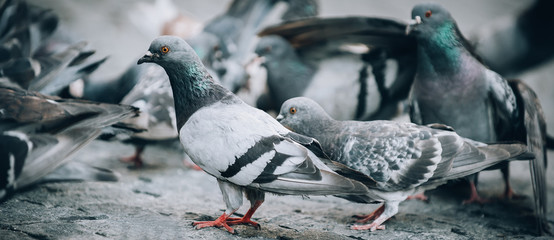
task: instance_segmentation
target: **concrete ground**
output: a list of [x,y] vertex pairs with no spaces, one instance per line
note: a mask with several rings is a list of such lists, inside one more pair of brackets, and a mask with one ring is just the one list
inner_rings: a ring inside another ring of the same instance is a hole
[[[202,172],[185,168],[182,163],[183,155],[175,144],[149,145],[145,152],[146,165],[144,169],[131,169],[117,159],[133,154],[132,146],[120,143],[95,141],[73,156],[74,160],[112,169],[120,174],[120,182],[71,182],[42,184],[22,192],[0,205],[0,239],[272,239],[449,239],[534,238],[532,191],[528,164],[524,162],[512,162],[512,183],[515,191],[528,197],[518,200],[497,200],[485,206],[460,204],[469,192],[463,182],[429,192],[430,200],[426,202],[411,200],[402,203],[397,215],[385,223],[387,229],[374,232],[349,230],[354,223],[351,215],[368,213],[379,206],[358,204],[332,197],[266,196],[266,200],[253,217],[262,225],[260,230],[247,226],[237,226],[238,235],[232,235],[220,229],[212,228],[196,230],[190,225],[193,221],[215,219],[222,213],[225,206],[214,178]],[[124,13],[135,1],[106,1],[35,0],[39,4],[49,6],[61,12],[63,24],[84,39],[89,39],[100,56],[111,55],[110,59],[98,70],[97,77],[115,77],[137,59],[146,49],[153,37],[133,29]],[[475,1],[449,1],[444,3],[458,20],[465,34],[502,15],[514,13],[530,1],[507,2],[498,0],[485,2]],[[392,16],[407,19],[414,1],[347,1],[322,1],[322,16],[333,16],[344,14]],[[554,60],[520,75],[536,90],[541,100],[550,126],[554,126],[554,87],[552,83],[554,74]],[[178,2],[179,8],[202,21],[209,19],[221,11],[226,5],[214,0]],[[482,195],[496,199],[504,190],[499,170],[480,174],[479,190]],[[554,168],[551,163],[548,169],[549,222],[554,225]],[[244,214],[250,204],[246,201],[238,213]],[[554,151],[548,151],[550,159],[554,158]]]

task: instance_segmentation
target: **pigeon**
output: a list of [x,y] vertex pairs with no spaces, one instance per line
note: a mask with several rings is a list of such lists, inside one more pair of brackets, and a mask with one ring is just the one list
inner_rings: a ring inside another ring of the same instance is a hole
[[139,129],[146,129],[147,131],[140,132],[133,135],[128,139],[124,140],[125,143],[132,143],[135,147],[135,154],[129,157],[123,158],[122,161],[134,163],[134,168],[141,168],[144,164],[141,156],[146,144],[157,142],[172,141],[178,138],[173,100],[173,93],[167,76],[162,68],[156,65],[137,65],[131,68],[134,73],[134,77],[138,79],[136,84],[131,90],[121,101],[121,104],[131,105],[140,109],[141,113],[139,117],[127,119],[121,122]]
[[500,162],[516,159],[527,160],[535,155],[527,153],[527,147],[523,144],[486,144],[463,138],[458,135],[447,126],[439,124],[424,126],[408,123],[384,120],[368,121],[338,121],[329,116],[320,105],[311,99],[304,97],[295,97],[284,102],[277,118],[281,124],[299,134],[315,138],[321,145],[322,149],[331,159],[362,173],[374,180],[377,184],[369,187],[369,193],[370,199],[385,203],[361,222],[375,220],[370,224],[351,227],[358,230],[370,229],[368,230],[384,229],[383,223],[398,212],[398,204],[409,196],[419,191],[432,189],[450,180],[460,178],[479,171]]
[[104,62],[105,58],[91,62],[86,61],[95,51],[85,49],[86,42],[70,43],[63,43],[51,38],[58,25],[58,16],[50,10],[28,4],[24,1],[13,0],[0,3],[0,13],[3,17],[0,21],[0,77],[5,81],[9,81],[31,91],[37,91],[49,95],[57,95],[73,81],[85,77],[94,71]]
[[[530,98],[535,93],[521,82],[512,85],[500,75],[483,65],[459,30],[455,21],[448,11],[438,4],[419,4],[412,9],[412,16],[415,20],[407,29],[408,33],[416,38],[418,55],[417,70],[411,92],[411,108],[410,117],[412,121],[418,124],[441,123],[453,127],[460,136],[483,142],[520,141],[528,144],[537,157],[530,165],[534,191],[535,209],[540,233],[548,232],[549,227],[546,218],[546,155],[544,151],[545,140],[537,130],[544,121],[538,100]],[[501,167],[506,185],[505,196],[509,197],[514,195],[509,183],[509,169],[507,163]],[[474,185],[471,200],[479,201]],[[523,88],[527,93],[520,92]]]
[[[213,227],[222,227],[232,233],[236,232],[228,225],[241,224],[260,225],[249,219],[264,200],[264,193],[303,195],[351,195],[362,194],[367,191],[366,186],[357,181],[339,175],[323,162],[329,160],[317,155],[318,151],[314,152],[303,136],[296,135],[285,128],[268,114],[245,103],[231,92],[214,81],[192,48],[181,38],[174,36],[161,36],[153,40],[146,54],[136,64],[154,63],[164,68],[169,78],[173,93],[179,138],[186,152],[195,164],[217,179],[226,207],[225,211],[216,221],[195,222],[196,228]],[[242,195],[243,191],[252,205],[242,219],[229,218],[242,204]]]
[[[81,100],[67,99],[43,95],[37,92],[0,85],[0,200],[4,200],[18,190],[30,186],[69,160],[69,156],[83,147],[101,134],[104,128],[108,127],[126,118],[138,115],[138,109],[129,106],[98,103]],[[98,177],[102,180],[108,180],[113,181],[114,175],[108,171]],[[80,176],[71,175],[69,179],[74,180]],[[72,168],[80,171],[84,168]],[[90,177],[82,176],[89,179]]]
[[[125,143],[132,143],[135,147],[135,153],[131,156],[120,159],[125,162],[132,162],[134,168],[141,168],[144,164],[142,153],[147,145],[158,142],[172,141],[177,139],[177,134],[172,93],[167,76],[162,68],[156,65],[133,65],[119,79],[105,81],[88,81],[80,94],[75,95],[89,100],[132,105],[141,109],[141,117],[128,119],[124,123],[135,127],[148,130],[134,135],[130,138],[124,140]],[[241,88],[248,77],[242,62],[246,59],[246,54],[258,27],[263,21],[267,12],[271,11],[277,1],[264,0],[266,1],[232,1],[226,11],[208,22],[201,33],[191,37],[188,41],[214,78],[231,91],[236,92]],[[183,35],[175,28],[169,26],[180,20],[179,19],[167,21],[161,35]],[[188,161],[184,161],[186,166],[190,165]],[[163,1],[159,4],[168,4]]]
[[[314,0],[307,0],[295,1],[285,0],[281,1],[277,0],[236,0],[231,2],[226,12],[209,21],[204,28],[202,33],[194,37],[187,42],[194,48],[201,58],[205,65],[213,69],[216,73],[223,86],[236,93],[241,88],[245,86],[249,77],[244,68],[244,65],[248,58],[256,38],[256,33],[272,12],[280,2],[286,2],[288,5],[285,12],[280,17],[285,20],[313,17],[319,13],[318,2]],[[218,39],[215,43],[210,39]],[[216,45],[209,45],[210,41]]]
[[[257,102],[257,108],[278,111],[282,103],[289,98],[301,96],[312,98],[322,106],[332,117],[343,120],[356,119],[362,120],[389,119],[398,114],[400,103],[407,98],[415,69],[415,54],[410,55],[406,52],[381,47],[385,45],[371,43],[366,36],[366,32],[371,32],[374,24],[383,25],[404,32],[405,26],[392,21],[388,22],[378,19],[359,17],[348,17],[344,18],[312,18],[286,22],[276,26],[268,27],[258,34],[262,36],[255,50],[256,54],[264,59],[263,65],[267,70],[267,82],[268,94],[260,97]],[[407,43],[407,50],[414,42],[400,40]]]
[[[534,0],[530,6],[519,13],[515,16],[509,16],[499,19],[491,24],[488,24],[474,32],[469,38],[475,46],[475,51],[481,58],[486,65],[491,69],[504,76],[512,76],[538,65],[550,59],[554,56],[554,47],[551,42],[554,42],[554,32],[545,30],[544,26],[551,26],[554,22],[554,15],[551,14],[551,9],[554,9],[554,2],[546,0]],[[510,52],[505,50],[510,48]]]

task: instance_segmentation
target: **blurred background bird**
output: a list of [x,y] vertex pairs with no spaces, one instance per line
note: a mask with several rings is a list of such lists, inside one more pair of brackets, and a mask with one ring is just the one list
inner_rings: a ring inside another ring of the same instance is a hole
[[117,181],[117,174],[109,170],[75,163],[64,165],[70,160],[70,156],[120,121],[138,115],[138,109],[129,106],[97,103],[88,101],[65,99],[44,94],[55,95],[74,81],[86,77],[102,63],[104,59],[89,63],[85,62],[95,51],[84,50],[85,42],[74,43],[67,42],[51,37],[57,28],[58,18],[52,11],[31,5],[23,1],[5,1],[0,5],[1,19],[0,23],[2,36],[0,41],[2,54],[0,84],[0,169],[0,200],[4,200],[16,191],[41,181],[47,175],[57,170],[59,173],[47,176],[48,181],[79,180]]

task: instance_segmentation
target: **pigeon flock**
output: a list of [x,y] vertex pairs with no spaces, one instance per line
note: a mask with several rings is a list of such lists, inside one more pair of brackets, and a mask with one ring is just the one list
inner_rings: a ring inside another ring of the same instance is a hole
[[[264,223],[254,216],[262,208],[267,195],[330,196],[348,200],[343,204],[382,204],[370,214],[356,216],[359,224],[349,224],[351,231],[395,231],[384,226],[397,214],[402,201],[414,198],[427,199],[424,192],[460,182],[466,184],[470,194],[463,204],[481,204],[485,209],[492,200],[481,196],[478,190],[478,175],[480,171],[501,170],[504,192],[500,198],[508,200],[531,198],[532,233],[537,236],[553,236],[548,215],[547,149],[553,148],[552,139],[546,132],[546,120],[537,94],[524,79],[509,79],[515,75],[551,59],[554,55],[554,34],[539,27],[554,21],[548,10],[554,5],[550,0],[536,0],[524,11],[501,25],[483,26],[478,34],[466,37],[447,8],[435,3],[417,4],[403,16],[319,16],[321,4],[318,0],[230,0],[224,12],[204,23],[192,20],[176,10],[171,0],[155,0],[155,7],[166,7],[171,14],[149,5],[141,5],[143,15],[149,7],[162,13],[155,27],[157,37],[136,52],[145,55],[136,58],[120,76],[104,79],[96,77],[109,58],[98,54],[86,41],[78,41],[63,28],[63,20],[53,10],[22,0],[0,1],[0,207],[25,189],[50,181],[118,182],[122,175],[114,170],[73,161],[71,156],[94,141],[131,143],[135,148],[135,154],[119,161],[132,163],[131,171],[148,171],[152,167],[142,154],[148,144],[174,145],[181,154],[184,168],[191,167],[215,178],[225,205],[219,217],[192,222],[195,229],[215,227],[236,235],[235,225],[249,225],[259,231]],[[528,163],[533,196],[523,196],[510,182],[511,161]],[[245,215],[235,213],[243,204],[244,195],[251,205]]]

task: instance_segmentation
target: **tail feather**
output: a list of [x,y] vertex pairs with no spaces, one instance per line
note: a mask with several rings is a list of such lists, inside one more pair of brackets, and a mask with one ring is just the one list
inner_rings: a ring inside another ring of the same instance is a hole
[[552,234],[547,218],[547,187],[546,180],[547,158],[546,149],[548,145],[548,138],[546,132],[546,123],[541,105],[534,91],[522,82],[518,80],[510,80],[509,82],[518,100],[518,104],[524,109],[519,113],[523,113],[523,124],[525,128],[527,145],[529,151],[535,154],[535,159],[530,162],[530,169],[532,180],[535,205],[535,213],[537,222],[537,226],[539,234],[547,233]]
[[279,177],[274,181],[267,183],[259,184],[259,188],[265,191],[281,194],[302,195],[363,195],[368,192],[368,188],[363,184],[359,182],[339,175],[333,172],[324,170],[320,170],[321,174],[321,179],[317,181],[294,178]]
[[534,154],[528,151],[526,146],[520,143],[506,144],[492,144],[484,146],[475,146],[471,143],[465,142],[462,151],[457,155],[453,161],[452,169],[450,171],[447,176],[440,178],[441,181],[451,180],[464,177],[478,172],[504,161],[517,160],[530,160],[535,158]]

